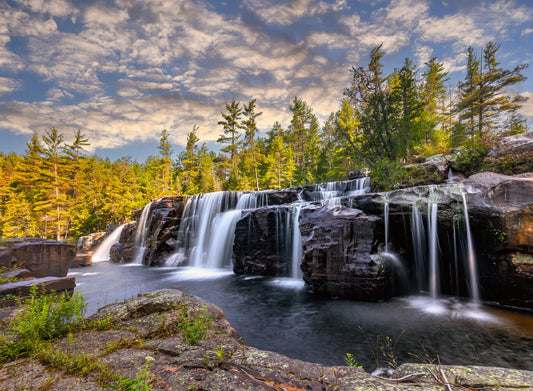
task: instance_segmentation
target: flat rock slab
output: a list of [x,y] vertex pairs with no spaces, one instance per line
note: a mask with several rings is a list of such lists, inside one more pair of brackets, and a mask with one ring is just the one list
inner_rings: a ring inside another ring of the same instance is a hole
[[25,296],[29,295],[32,286],[36,285],[43,288],[46,292],[55,291],[66,291],[73,290],[76,286],[74,277],[44,277],[35,279],[13,282],[0,285],[0,296],[10,295]]

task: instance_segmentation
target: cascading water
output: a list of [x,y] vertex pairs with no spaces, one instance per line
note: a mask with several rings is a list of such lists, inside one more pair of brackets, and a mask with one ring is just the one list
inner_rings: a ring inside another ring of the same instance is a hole
[[439,292],[439,281],[438,258],[438,240],[437,221],[437,217],[438,203],[429,203],[428,206],[428,216],[429,238],[429,247],[430,269],[430,275],[429,273],[430,281],[430,294],[433,299],[437,299]]
[[[184,264],[200,268],[218,268],[230,266],[235,227],[241,215],[241,210],[258,208],[268,206],[268,192],[229,192],[225,191],[192,196],[188,201],[183,212],[177,238],[176,252],[166,260],[167,265],[177,265]],[[299,227],[299,218],[301,207],[308,202],[319,201],[325,204],[329,202],[340,202],[340,197],[354,196],[368,192],[370,188],[370,178],[361,178],[354,180],[339,182],[330,182],[314,186],[309,194],[309,189],[306,202],[300,194],[298,201],[291,204],[285,212],[279,209],[275,223],[277,246],[280,254],[287,254],[288,270],[291,277],[301,279],[302,275],[300,265],[303,255],[302,242]]]
[[221,268],[225,266],[231,266],[227,263],[231,260],[231,251],[234,237],[235,225],[239,218],[241,210],[265,206],[269,203],[265,192],[251,193],[225,191],[195,195],[188,200],[183,213],[177,239],[177,252],[167,260],[167,264],[176,265],[186,261],[188,265],[200,268]]
[[144,207],[136,229],[135,238],[135,243],[137,247],[137,250],[135,254],[133,263],[138,264],[142,264],[143,257],[146,249],[145,244],[147,233],[151,220],[151,210],[153,203],[151,202]]
[[425,268],[426,250],[426,236],[422,217],[415,202],[412,206],[411,223],[411,233],[414,257],[415,270],[416,286],[418,291],[421,291],[423,288],[422,284],[423,278],[426,274]]
[[292,209],[291,207],[292,221],[292,229],[293,233],[292,238],[291,268],[291,278],[296,278],[301,279],[303,274],[300,268],[300,264],[303,256],[302,240],[300,231],[299,226],[299,217],[302,205],[295,205]]
[[385,200],[384,207],[384,211],[385,239],[385,252],[389,252],[389,244],[388,246],[389,240],[388,241],[389,231],[389,202]]
[[467,242],[468,262],[470,282],[470,290],[472,299],[474,303],[479,303],[479,297],[478,279],[477,268],[472,238],[470,227],[466,197],[464,190],[461,193],[463,200],[463,205],[467,235]]
[[126,224],[122,224],[114,230],[111,234],[107,236],[104,240],[97,248],[92,257],[92,262],[100,262],[109,260],[109,253],[112,246],[119,241],[121,233],[125,225]]

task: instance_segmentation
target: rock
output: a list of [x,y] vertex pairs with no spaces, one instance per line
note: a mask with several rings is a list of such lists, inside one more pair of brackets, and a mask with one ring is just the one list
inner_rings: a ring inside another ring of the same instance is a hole
[[496,159],[509,154],[516,155],[533,152],[533,131],[528,133],[520,134],[506,137],[502,138],[495,147],[490,150],[486,157]]
[[368,168],[357,169],[359,170],[349,171],[348,174],[348,179],[357,179],[361,178],[368,177],[370,176],[371,170]]
[[72,264],[71,263],[71,267],[80,267],[91,266],[92,264],[92,254],[78,252]]
[[13,282],[0,285],[0,296],[12,295],[21,296],[28,296],[32,286],[37,285],[39,289],[43,288],[45,292],[56,291],[65,291],[71,294],[76,285],[74,277],[43,277],[33,279]]
[[292,236],[288,236],[289,231],[291,207],[284,205],[283,206],[267,207],[243,211],[241,218],[236,224],[233,248],[233,271],[237,274],[244,274],[270,276],[288,276],[290,272],[290,262],[292,250]]
[[33,238],[19,238],[21,239],[5,240],[4,242],[8,247],[0,248],[0,265],[9,268],[16,266],[30,270],[35,277],[53,276],[62,277],[66,276],[69,268],[74,259],[76,254],[76,250],[75,246],[63,242]]
[[136,252],[138,248],[135,244],[131,242],[127,243],[120,243],[120,242],[112,245],[110,249],[109,255],[110,261],[121,264],[125,263],[129,263],[133,261],[135,257]]
[[401,183],[401,188],[442,183],[447,181],[450,167],[450,156],[439,154],[440,155],[435,155],[428,158],[422,163],[415,164],[411,164],[404,166],[408,173],[408,178]]
[[107,232],[100,232],[94,233],[89,235],[80,237],[77,243],[77,251],[83,253],[90,253],[95,250],[98,245],[106,238]]
[[359,300],[376,301],[391,297],[392,293],[391,285],[392,281],[391,271],[387,261],[377,254],[383,238],[383,228],[381,219],[376,216],[365,215],[362,211],[341,206],[326,205],[322,207],[310,207],[302,209],[300,217],[300,229],[302,237],[304,255],[301,268],[304,274],[304,280],[316,293],[332,297],[339,297]]
[[412,377],[412,380],[419,384],[420,382],[433,383],[436,377],[443,380],[442,372],[452,388],[459,387],[462,389],[480,389],[487,390],[510,389],[520,389],[533,390],[533,371],[518,370],[494,367],[468,366],[433,365],[408,363],[402,365],[394,371],[393,378],[401,378],[409,375],[418,374],[422,375]]
[[25,269],[15,269],[7,272],[1,273],[0,274],[0,279],[14,279],[21,280],[34,277],[33,276],[33,275],[29,270]]

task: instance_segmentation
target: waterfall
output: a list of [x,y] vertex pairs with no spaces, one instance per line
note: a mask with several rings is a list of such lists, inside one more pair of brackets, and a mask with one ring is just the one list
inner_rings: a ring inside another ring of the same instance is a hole
[[327,204],[336,205],[340,205],[340,198],[354,196],[369,192],[370,188],[370,177],[360,178],[346,181],[336,182],[328,182],[314,185],[312,193],[313,192],[312,201],[320,201],[323,205]]
[[476,260],[473,245],[470,227],[467,203],[466,199],[466,195],[464,191],[461,192],[462,195],[464,212],[466,229],[467,233],[467,246],[468,262],[470,282],[470,286],[471,296],[474,303],[479,303],[479,297],[478,278]]
[[252,192],[248,193],[228,191],[210,193],[194,195],[188,200],[183,212],[177,239],[177,252],[167,260],[167,264],[176,265],[186,260],[188,265],[200,268],[220,268],[228,265],[228,260],[230,260],[233,243],[235,226],[240,216],[240,210],[261,207],[268,204],[267,194],[263,192]]
[[150,202],[144,207],[139,220],[137,226],[135,234],[135,243],[137,247],[134,257],[133,263],[142,264],[143,257],[146,249],[145,244],[148,229],[150,225],[151,219],[151,208],[154,203]]
[[119,241],[121,233],[125,225],[126,224],[122,224],[114,230],[111,234],[107,236],[104,240],[97,248],[94,253],[92,257],[92,262],[96,262],[107,261],[109,260],[109,252],[112,246]]
[[302,240],[300,231],[299,226],[299,217],[302,205],[300,204],[291,208],[292,222],[292,241],[291,264],[291,278],[297,278],[301,279],[303,274],[300,268],[301,263],[303,255]]
[[384,206],[384,215],[385,235],[385,252],[388,252],[389,250],[388,242],[389,226],[389,202],[387,201],[385,201]]
[[411,217],[411,233],[414,257],[415,265],[415,274],[417,290],[419,291],[423,289],[422,282],[425,275],[426,244],[426,238],[423,220],[417,207],[416,203],[413,203]]
[[429,246],[430,268],[430,293],[432,298],[435,299],[439,296],[439,283],[438,260],[438,243],[437,220],[437,211],[438,207],[437,203],[428,203],[428,216],[429,238]]

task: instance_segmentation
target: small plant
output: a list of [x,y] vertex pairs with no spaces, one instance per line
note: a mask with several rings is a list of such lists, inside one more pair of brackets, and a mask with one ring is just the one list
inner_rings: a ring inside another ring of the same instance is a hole
[[360,366],[356,359],[352,354],[348,353],[346,353],[344,360],[346,364],[347,365],[351,367],[359,368],[363,368],[361,364]]
[[215,349],[216,357],[218,365],[219,364],[225,359],[226,355],[223,345],[221,343],[220,347],[216,348]]
[[113,329],[116,329],[115,321],[114,321],[113,317],[110,316],[99,319],[95,319],[90,321],[86,321],[84,325],[84,329],[87,329],[97,331],[105,331]]
[[380,367],[381,356],[388,367],[394,369],[398,367],[397,358],[395,352],[399,341],[401,337],[405,332],[405,330],[402,330],[398,337],[394,340],[388,336],[383,337],[378,334],[376,338],[375,346],[372,346],[366,334],[363,330],[360,325],[359,328],[364,337],[371,352],[378,368]]
[[[194,316],[189,309],[185,305],[181,305],[181,322],[177,324],[182,336],[188,344],[193,345],[197,343],[200,340],[205,338],[207,334],[206,331],[211,327],[212,319],[207,317],[201,313]],[[202,306],[202,310],[206,310],[206,306]]]
[[494,229],[493,231],[496,237],[502,244],[506,244],[507,242],[507,233],[497,229]]
[[154,376],[150,371],[152,364],[155,359],[150,356],[145,357],[145,362],[139,371],[134,379],[130,379],[122,376],[114,376],[114,380],[119,384],[111,386],[115,389],[125,391],[151,391],[153,390],[150,385],[154,380]]

